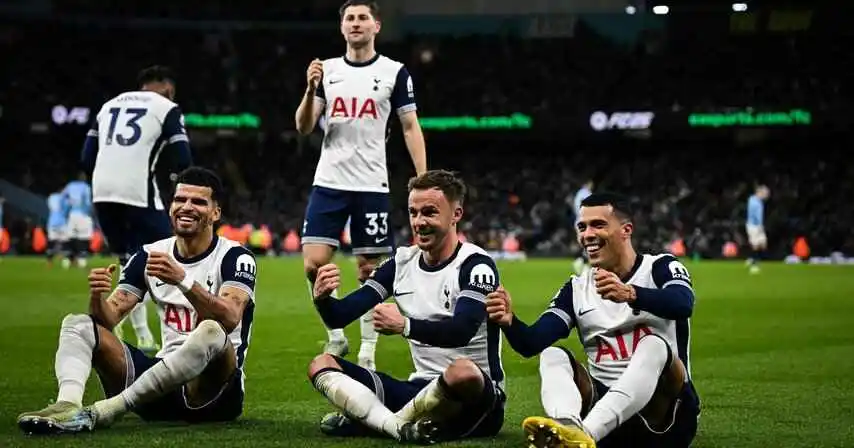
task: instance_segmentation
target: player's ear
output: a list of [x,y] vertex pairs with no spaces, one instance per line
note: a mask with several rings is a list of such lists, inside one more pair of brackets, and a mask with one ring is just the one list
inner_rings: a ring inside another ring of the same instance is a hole
[[453,215],[452,223],[456,225],[462,218],[464,213],[464,211],[461,204],[457,202],[457,203],[454,204]]
[[380,20],[376,20],[375,18],[376,29],[376,33],[379,33],[382,27],[382,23]]
[[221,208],[218,203],[214,203],[214,209],[212,215],[212,221],[215,222],[219,221],[221,217]]
[[623,234],[624,238],[630,238],[633,232],[633,223],[629,222],[627,222],[623,224],[621,229]]

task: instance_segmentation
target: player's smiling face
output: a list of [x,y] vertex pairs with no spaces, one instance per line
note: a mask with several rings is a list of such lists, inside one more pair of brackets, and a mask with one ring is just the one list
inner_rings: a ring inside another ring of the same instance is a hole
[[457,203],[450,203],[442,191],[436,188],[429,189],[413,189],[409,195],[409,212],[411,229],[418,247],[428,252],[440,247],[449,233],[455,230],[455,226],[462,216],[462,207]]
[[608,205],[601,206],[582,206],[577,224],[577,235],[579,243],[587,253],[591,266],[604,268],[610,270],[619,263],[621,252],[633,229],[632,223],[623,220],[614,213],[612,206]]
[[177,184],[170,208],[170,215],[176,235],[184,237],[190,237],[199,233],[219,219],[220,215],[220,208],[212,199],[212,191],[210,187],[182,184]]
[[341,19],[341,32],[348,44],[352,46],[359,47],[363,46],[372,41],[380,29],[380,22],[375,19],[368,6],[360,5],[347,7]]

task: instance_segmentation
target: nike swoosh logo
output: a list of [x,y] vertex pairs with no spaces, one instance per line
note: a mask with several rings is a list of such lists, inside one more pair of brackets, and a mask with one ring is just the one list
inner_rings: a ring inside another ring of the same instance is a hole
[[388,237],[384,237],[380,238],[375,238],[375,243],[377,244],[382,242],[386,240],[387,238]]
[[579,312],[579,317],[580,317],[590,312],[595,310],[595,308],[591,308]]
[[158,287],[165,285],[167,283],[160,281],[156,282],[155,281],[155,286]]
[[336,79],[334,80],[330,80],[329,83],[330,85],[338,83],[343,81],[343,79]]
[[412,294],[414,293],[414,291],[404,292],[398,291],[394,291],[394,296],[400,296]]

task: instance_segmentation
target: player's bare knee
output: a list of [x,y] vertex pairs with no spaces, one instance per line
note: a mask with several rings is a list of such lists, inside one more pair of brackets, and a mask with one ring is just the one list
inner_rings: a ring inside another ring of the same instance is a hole
[[446,386],[453,390],[455,394],[467,398],[475,399],[481,393],[484,387],[484,377],[482,372],[474,362],[466,358],[458,358],[446,369],[442,377]]
[[310,363],[308,369],[308,378],[312,379],[321,371],[330,369],[341,370],[341,368],[334,356],[327,353],[323,353],[316,356]]

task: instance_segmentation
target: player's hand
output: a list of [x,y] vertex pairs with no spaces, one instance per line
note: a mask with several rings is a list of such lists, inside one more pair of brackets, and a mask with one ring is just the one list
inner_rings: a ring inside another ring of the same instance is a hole
[[486,297],[486,309],[489,320],[501,326],[511,326],[513,317],[511,296],[501,285],[493,292],[489,293]]
[[630,285],[624,283],[615,273],[601,269],[596,269],[594,276],[594,280],[597,292],[604,299],[619,303],[630,303],[634,301],[636,297],[634,288]]
[[102,298],[104,294],[109,294],[112,290],[112,275],[116,269],[116,264],[111,264],[105,268],[95,268],[91,269],[88,278],[90,297],[95,298]]
[[323,74],[323,65],[320,59],[315,58],[308,67],[307,72],[307,80],[308,86],[310,91],[314,92],[317,88],[322,78]]
[[341,284],[340,269],[334,264],[329,263],[320,267],[317,272],[317,274],[313,288],[313,294],[314,300],[320,300],[328,298]]
[[175,262],[168,254],[161,252],[150,252],[145,266],[146,275],[154,277],[170,285],[176,285],[183,281],[186,275],[184,269]]
[[397,305],[392,303],[384,303],[375,306],[373,310],[373,316],[374,328],[377,332],[385,335],[400,334],[404,333],[405,320]]

